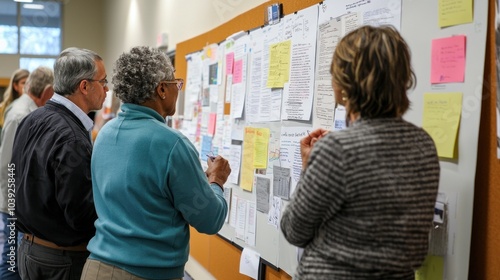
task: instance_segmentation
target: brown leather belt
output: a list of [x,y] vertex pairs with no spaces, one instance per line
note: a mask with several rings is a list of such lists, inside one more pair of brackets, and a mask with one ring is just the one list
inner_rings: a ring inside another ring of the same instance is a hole
[[36,237],[32,234],[24,233],[24,234],[23,238],[28,241],[42,246],[50,248],[59,250],[74,251],[87,251],[86,247],[88,247],[86,243],[84,244],[72,246],[60,246],[52,242]]

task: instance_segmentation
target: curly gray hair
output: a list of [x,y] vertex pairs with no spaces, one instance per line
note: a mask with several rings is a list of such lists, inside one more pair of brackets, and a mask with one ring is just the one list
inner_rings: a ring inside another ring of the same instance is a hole
[[128,53],[123,53],[116,61],[112,79],[113,86],[113,90],[117,97],[125,103],[141,104],[148,100],[152,99],[154,94],[155,89],[162,80],[174,80],[174,69],[170,60],[165,53],[156,48],[144,46],[133,47]]

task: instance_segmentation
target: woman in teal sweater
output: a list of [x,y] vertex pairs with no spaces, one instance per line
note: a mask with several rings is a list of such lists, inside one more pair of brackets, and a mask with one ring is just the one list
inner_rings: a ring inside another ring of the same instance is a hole
[[186,137],[165,125],[165,117],[174,114],[178,91],[182,88],[183,80],[174,78],[174,70],[168,57],[157,49],[146,47],[135,47],[128,53],[122,54],[117,61],[113,78],[114,92],[124,103],[118,116],[106,124],[99,133],[94,146],[91,165],[95,205],[98,216],[96,223],[96,234],[89,243],[88,248],[91,253],[83,272],[82,279],[112,279],[111,272],[118,279],[182,279],[189,252],[189,225],[203,233],[216,234],[222,226],[227,213],[227,205],[223,197],[223,186],[230,172],[228,161],[220,157],[208,161],[208,169],[204,173],[195,148]]

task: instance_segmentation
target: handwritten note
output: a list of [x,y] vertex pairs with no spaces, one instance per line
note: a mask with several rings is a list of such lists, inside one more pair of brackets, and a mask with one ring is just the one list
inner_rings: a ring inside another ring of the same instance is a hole
[[466,37],[461,35],[462,36],[455,36],[447,38],[437,39],[433,40],[432,45],[431,75],[431,83],[441,83],[464,82],[465,70],[465,55]]
[[257,128],[255,132],[254,145],[254,150],[253,167],[257,169],[266,169],[268,161],[268,150],[270,135],[270,130],[267,128]]
[[253,169],[254,152],[254,148],[256,129],[251,127],[245,127],[244,137],[243,144],[242,167],[241,174],[241,183],[240,187],[244,190],[251,192],[253,187],[254,167]]
[[230,148],[229,163],[231,168],[231,172],[228,179],[230,183],[232,183],[238,185],[239,183],[239,179],[241,163],[241,152],[242,150],[241,145],[231,145]]
[[281,204],[282,206],[281,199],[278,197],[273,197],[271,208],[268,215],[268,224],[272,225],[273,226],[277,229],[279,229],[279,224],[281,213]]
[[240,273],[248,276],[254,279],[258,279],[258,277],[260,254],[248,248],[244,248],[242,251],[240,259],[240,264],[239,271]]
[[439,26],[442,27],[450,26],[459,24],[470,23],[473,21],[473,0],[439,0],[438,6],[439,18]]
[[316,51],[318,10],[318,6],[312,6],[297,12],[291,23],[292,25],[292,32],[290,62],[289,87],[288,94],[288,98],[283,100],[283,108],[286,112],[287,118],[291,120],[302,120],[309,121],[311,117],[314,97],[314,75]]
[[460,121],[462,106],[462,93],[457,92],[455,93],[442,93],[436,94],[428,93],[424,94],[424,107],[422,127],[427,131],[434,141],[438,152],[438,156],[446,158],[456,158],[456,144],[458,136],[458,130]]
[[234,56],[234,52],[231,52],[226,54],[226,75],[232,75],[233,73]]
[[313,123],[313,128],[318,128],[331,129],[334,117],[335,101],[331,78],[330,69],[332,58],[332,54],[341,38],[341,21],[336,19],[332,19],[318,26],[318,36],[317,40],[318,48],[316,58],[316,68],[314,98]]
[[243,78],[243,60],[241,59],[234,62],[233,75],[233,84],[238,84],[242,82]]
[[270,58],[267,85],[268,89],[269,88],[283,87],[285,83],[289,81],[290,60],[291,46],[291,40],[286,41],[270,45]]
[[266,174],[273,174],[273,169],[275,165],[280,165],[280,141],[281,127],[281,123],[279,122],[272,122],[274,123],[269,123],[270,135],[268,149],[268,166],[266,172]]
[[307,131],[311,131],[313,129],[310,127],[282,127],[281,135],[280,140],[280,166],[291,170],[291,193],[293,193],[298,182],[299,181],[302,169],[302,160],[300,152],[300,140],[306,136],[307,136]]

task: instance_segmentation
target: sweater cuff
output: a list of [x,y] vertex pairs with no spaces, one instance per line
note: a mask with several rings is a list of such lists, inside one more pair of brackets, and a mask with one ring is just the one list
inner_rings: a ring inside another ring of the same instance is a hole
[[212,188],[212,189],[221,191],[222,194],[224,192],[224,188],[217,183],[215,182],[211,182],[210,185]]

